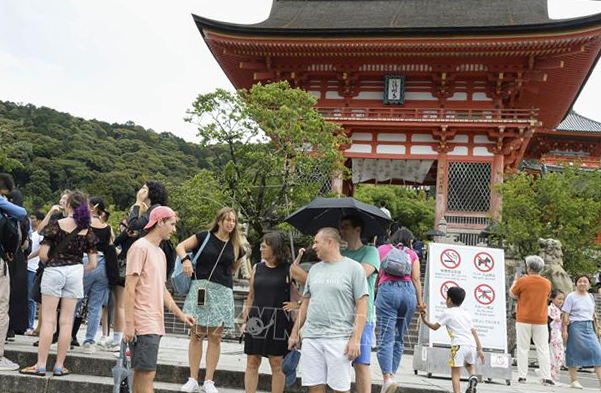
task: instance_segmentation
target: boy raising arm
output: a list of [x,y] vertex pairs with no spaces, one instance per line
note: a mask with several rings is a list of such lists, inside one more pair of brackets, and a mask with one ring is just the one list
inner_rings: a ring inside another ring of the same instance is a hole
[[437,330],[442,326],[446,326],[451,340],[451,358],[449,362],[452,373],[452,383],[454,393],[460,393],[460,383],[461,367],[465,366],[470,376],[468,382],[468,387],[465,393],[476,393],[476,388],[478,380],[475,374],[475,368],[476,356],[483,364],[485,359],[480,340],[476,330],[473,326],[472,320],[470,314],[466,311],[460,308],[465,298],[465,291],[459,287],[453,287],[448,290],[446,302],[447,308],[439,318],[439,321],[435,323],[428,321],[426,310],[419,310],[424,324],[433,330]]

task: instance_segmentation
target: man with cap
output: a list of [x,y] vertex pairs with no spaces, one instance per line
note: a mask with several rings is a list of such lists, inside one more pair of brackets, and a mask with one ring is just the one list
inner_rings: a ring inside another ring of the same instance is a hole
[[153,392],[153,381],[155,376],[160,339],[165,334],[164,319],[164,307],[168,308],[171,312],[188,325],[193,326],[194,322],[192,316],[184,314],[174,301],[171,295],[165,286],[166,276],[166,256],[159,246],[161,241],[169,239],[176,231],[177,216],[173,210],[164,206],[156,207],[151,213],[148,224],[144,227],[148,234],[135,242],[128,251],[127,258],[125,294],[125,304],[126,326],[123,340],[130,344],[131,355],[134,372],[133,393],[140,393]]

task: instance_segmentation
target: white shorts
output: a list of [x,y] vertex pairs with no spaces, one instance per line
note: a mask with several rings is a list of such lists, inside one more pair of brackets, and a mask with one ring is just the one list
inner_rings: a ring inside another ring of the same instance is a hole
[[301,359],[302,386],[307,386],[328,385],[331,389],[342,392],[349,391],[351,387],[351,381],[352,367],[351,362],[344,354],[348,340],[344,339],[307,338],[302,340]]
[[471,365],[475,365],[477,357],[476,348],[470,345],[455,345],[451,347],[451,355],[449,363],[449,367],[462,367],[466,364]]
[[47,296],[57,298],[80,299],[84,298],[83,287],[84,267],[81,263],[76,265],[68,266],[46,267],[43,272],[41,284],[41,294]]

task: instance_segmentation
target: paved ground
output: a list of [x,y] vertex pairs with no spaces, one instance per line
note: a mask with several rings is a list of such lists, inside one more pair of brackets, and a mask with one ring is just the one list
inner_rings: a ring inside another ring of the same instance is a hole
[[[431,391],[451,391],[451,382],[449,377],[443,376],[434,376],[428,379],[423,375],[414,375],[412,364],[412,356],[403,356],[401,367],[397,375],[401,388],[414,391],[426,390]],[[550,392],[565,392],[569,380],[567,372],[562,372],[560,380],[565,385],[553,388],[545,387],[538,383],[534,383],[537,379],[535,370],[532,370],[527,384],[518,384],[516,372],[514,367],[511,387],[506,385],[504,381],[495,381],[479,385],[479,392]],[[163,338],[159,355],[159,362],[187,367],[187,338],[180,336],[168,336]],[[220,370],[245,371],[246,360],[242,344],[225,342],[222,345],[222,354],[219,365]],[[31,351],[34,338],[18,336],[15,341],[7,344],[7,349],[16,351],[23,350]],[[585,391],[599,391],[599,385],[593,372],[580,372],[580,382],[586,387]],[[381,383],[382,378],[374,352],[372,356],[372,372],[374,383]],[[266,374],[270,373],[268,362],[264,360],[259,372]],[[115,355],[105,352],[98,352],[92,355],[86,355],[93,357],[111,357]],[[204,358],[201,366],[204,367]]]

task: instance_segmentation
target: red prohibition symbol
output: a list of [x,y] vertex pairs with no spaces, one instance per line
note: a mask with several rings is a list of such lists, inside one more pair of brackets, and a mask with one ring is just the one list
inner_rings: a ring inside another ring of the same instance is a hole
[[485,252],[481,252],[477,254],[476,255],[474,259],[474,264],[477,269],[482,272],[486,273],[491,271],[494,267],[495,263],[493,257],[489,254]]
[[479,303],[483,305],[490,305],[495,299],[495,292],[493,288],[486,284],[482,284],[477,286],[474,292],[474,296]]
[[440,289],[441,296],[446,300],[447,298],[447,292],[451,287],[455,287],[459,285],[453,281],[447,281],[443,283]]
[[445,267],[449,269],[453,269],[457,268],[460,264],[461,263],[461,259],[460,254],[456,251],[452,249],[445,249],[441,254],[441,262]]

